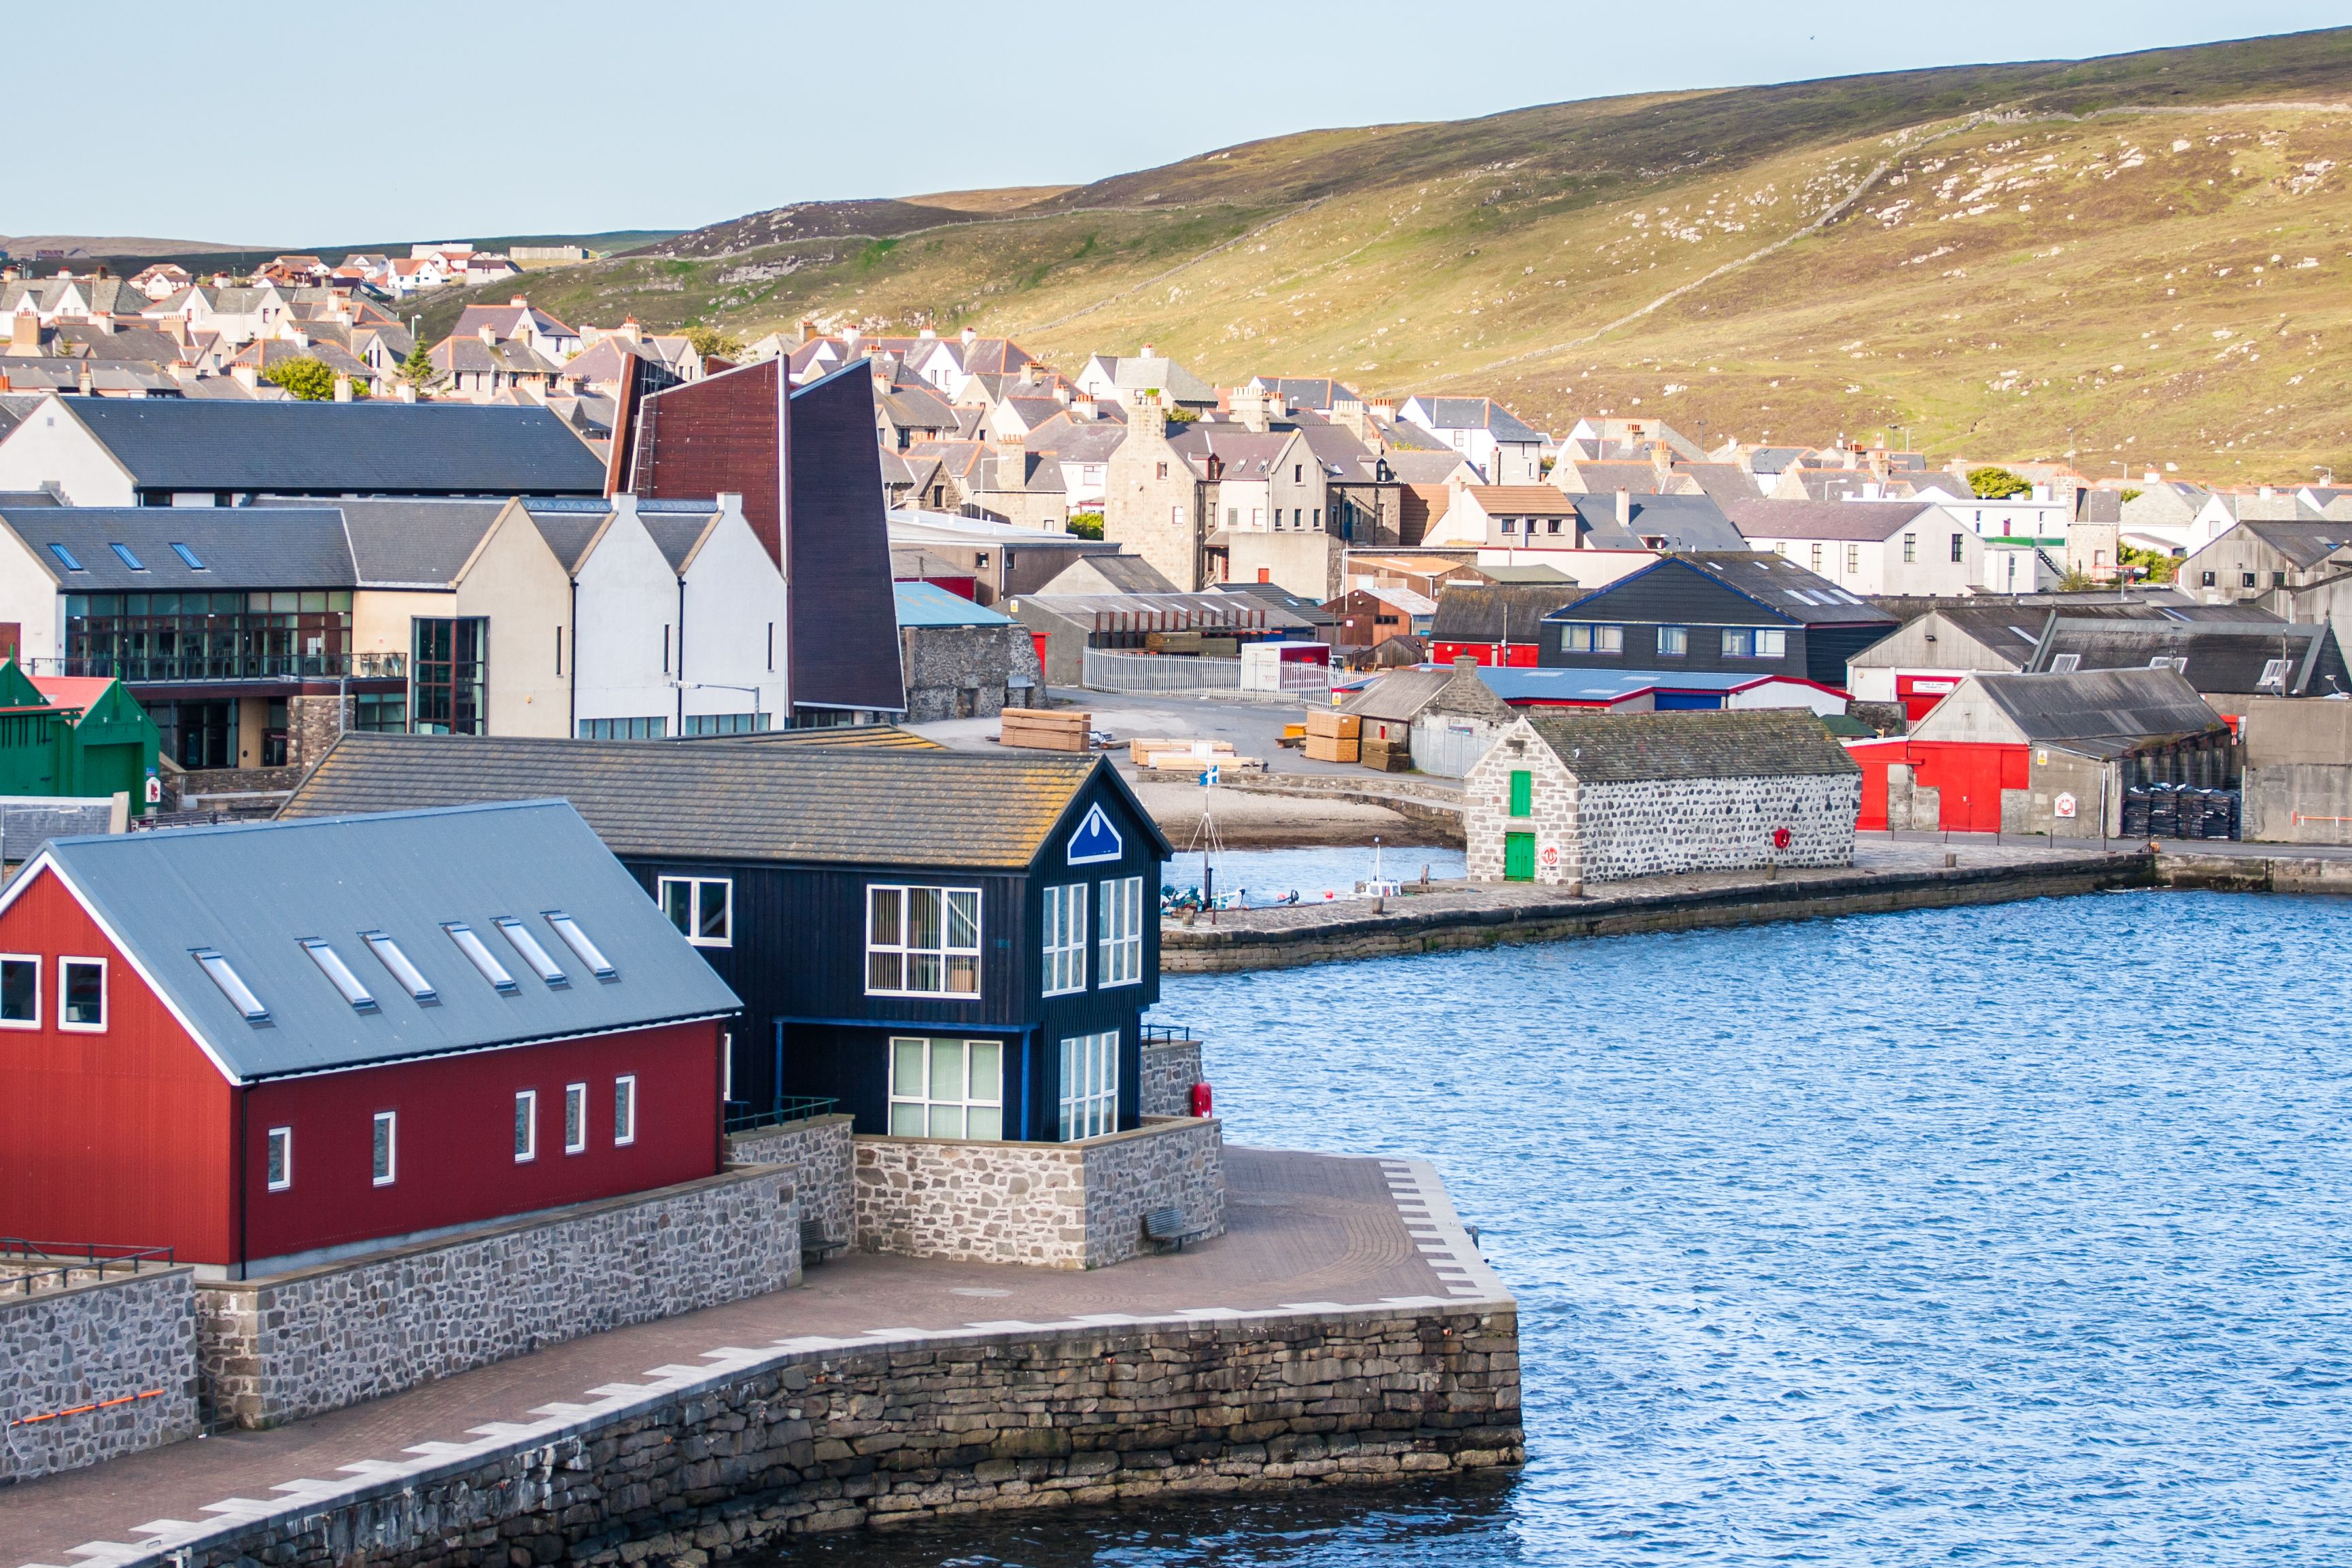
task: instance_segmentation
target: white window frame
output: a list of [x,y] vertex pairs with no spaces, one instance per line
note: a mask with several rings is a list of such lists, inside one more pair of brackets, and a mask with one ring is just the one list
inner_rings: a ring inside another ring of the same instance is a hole
[[[394,1185],[397,1174],[397,1111],[383,1111],[374,1113],[372,1122],[371,1139],[372,1185],[377,1188]],[[375,1162],[375,1146],[381,1141],[384,1155],[380,1172]]]
[[1087,886],[1085,883],[1048,885],[1042,890],[1043,921],[1041,945],[1042,995],[1049,997],[1083,992],[1087,988]]
[[563,1093],[563,1112],[564,1117],[562,1151],[567,1155],[584,1155],[588,1146],[588,1084],[583,1081],[565,1084]]
[[[957,1000],[977,1001],[981,997],[981,958],[984,936],[982,894],[979,888],[921,884],[873,884],[866,888],[866,995],[939,997]],[[940,947],[913,946],[907,940],[912,915],[913,894],[935,894],[940,898]],[[898,894],[898,942],[876,941],[877,894]],[[938,958],[938,988],[917,988],[907,983],[914,977],[914,960],[920,955]],[[957,899],[968,899],[971,938],[968,946],[950,943]],[[877,985],[875,960],[895,955],[898,959],[898,986]],[[955,989],[950,983],[955,959],[970,959],[970,989]]]
[[628,1146],[635,1144],[637,1134],[637,1075],[631,1073],[617,1076],[614,1081],[614,1143],[616,1147]]
[[1599,655],[1622,655],[1623,649],[1623,627],[1622,623],[1605,623],[1570,622],[1563,626],[1561,633],[1561,651]]
[[1058,1055],[1058,1096],[1060,1141],[1072,1142],[1110,1134],[1118,1131],[1118,1030],[1061,1039]]
[[1683,625],[1660,625],[1657,629],[1656,653],[1658,657],[1688,657],[1689,627]]
[[34,967],[34,978],[32,989],[33,1016],[30,1020],[0,1019],[0,1029],[10,1030],[37,1030],[42,1027],[43,1006],[41,967],[42,958],[41,955],[7,953],[0,955],[0,963],[30,963]]
[[1097,987],[1105,989],[1140,983],[1142,979],[1143,930],[1143,877],[1136,876],[1103,880],[1099,885]]
[[[891,1036],[887,1043],[888,1128],[891,1136],[957,1138],[965,1141],[1002,1142],[1004,1137],[1003,1084],[1005,1041],[929,1036]],[[957,1048],[965,1092],[954,1097],[934,1094],[932,1080],[938,1047]],[[976,1047],[992,1052],[997,1066],[993,1099],[976,1092],[972,1082],[972,1058]],[[919,1085],[909,1084],[900,1071],[903,1046],[917,1048],[923,1082]],[[974,1134],[971,1129],[974,1113],[994,1120],[995,1132]],[[942,1124],[961,1127],[962,1131],[932,1131]],[[922,1131],[908,1130],[919,1122]]]
[[[732,946],[732,879],[726,877],[659,876],[656,902],[675,926],[677,919],[670,910],[669,891],[674,885],[687,888],[688,925],[681,931],[690,945],[701,947],[726,948]],[[724,904],[723,933],[716,937],[700,935],[704,925],[706,888],[719,887]]]
[[[292,1130],[290,1126],[278,1126],[268,1129],[265,1140],[265,1184],[267,1191],[277,1192],[289,1190],[292,1184]],[[277,1176],[269,1176],[269,1167],[274,1159],[278,1168]]]
[[[105,956],[59,956],[57,966],[58,1004],[56,1014],[58,1030],[64,1032],[106,1032],[110,1009],[109,991],[108,960]],[[68,1001],[68,990],[73,967],[85,965],[95,965],[100,972],[99,997],[99,1021],[95,1023],[71,1022]]]
[[517,1129],[520,1134],[514,1155],[516,1164],[531,1163],[536,1160],[536,1121],[538,1092],[533,1089],[515,1092],[515,1098]]

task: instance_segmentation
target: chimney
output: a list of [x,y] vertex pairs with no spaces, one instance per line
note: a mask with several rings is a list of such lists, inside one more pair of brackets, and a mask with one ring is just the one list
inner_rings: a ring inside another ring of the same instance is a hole
[[961,343],[968,346],[976,340],[978,335],[975,329],[968,327],[961,330],[960,339]]
[[522,308],[529,306],[528,297],[520,294],[510,297],[509,307]]
[[1374,401],[1364,405],[1365,413],[1370,419],[1393,423],[1396,416],[1396,406],[1392,401]]
[[1673,455],[1666,443],[1660,439],[1653,444],[1652,460],[1654,467],[1662,482],[1672,475],[1674,464]]
[[398,402],[414,404],[416,401],[416,390],[413,383],[404,381],[397,386],[396,396]]
[[1330,410],[1330,417],[1333,423],[1345,430],[1360,442],[1369,444],[1372,440],[1365,405],[1358,401],[1335,400]]
[[1616,491],[1615,514],[1618,524],[1622,527],[1629,527],[1632,519],[1632,507],[1630,491],[1627,486],[1620,486]]
[[30,310],[17,312],[13,320],[11,342],[9,351],[12,355],[27,356],[40,354],[40,329],[37,316]]
[[1265,433],[1269,428],[1268,399],[1264,392],[1254,387],[1234,388],[1230,395],[1231,411],[1234,418],[1244,429],[1254,433]]
[[1149,342],[1142,344],[1140,357],[1147,360],[1152,359],[1157,357],[1154,346]]
[[[818,325],[814,318],[801,318],[797,325],[803,343],[814,340],[818,335]],[[632,320],[628,325],[635,325]]]
[[353,401],[353,384],[348,374],[338,373],[333,379],[332,389],[332,401],[341,403],[346,403]]
[[498,340],[493,327],[486,322],[478,328],[478,336],[483,343],[494,345]]
[[2143,484],[2152,486],[2162,483],[2161,476],[2157,469],[2151,467],[2145,471]]
[[1080,393],[1072,397],[1069,406],[1073,418],[1077,421],[1091,422],[1099,418],[1099,411],[1096,401],[1092,395]]
[[255,366],[250,361],[242,361],[230,366],[231,378],[247,391],[252,392],[257,389],[257,373]]
[[1465,654],[1456,656],[1453,662],[1454,667],[1457,673],[1468,673],[1475,672],[1478,666],[1478,662],[1475,656]]
[[94,392],[92,371],[89,361],[84,359],[79,362],[77,386],[79,394],[85,396],[93,395]]

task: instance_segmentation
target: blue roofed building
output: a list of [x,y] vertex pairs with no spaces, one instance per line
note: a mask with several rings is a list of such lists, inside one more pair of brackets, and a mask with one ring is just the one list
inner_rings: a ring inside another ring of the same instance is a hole
[[1024,706],[1042,695],[1043,674],[1037,635],[1008,616],[930,581],[900,581],[894,584],[908,723],[996,716],[1007,706]]

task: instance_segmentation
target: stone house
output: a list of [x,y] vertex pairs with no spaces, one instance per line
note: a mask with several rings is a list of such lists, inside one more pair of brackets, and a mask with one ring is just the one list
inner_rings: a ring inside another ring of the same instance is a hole
[[982,606],[935,583],[899,581],[895,585],[908,705],[906,718],[910,723],[998,716],[1007,706],[1028,706],[1041,682],[1042,673],[1034,640],[1025,627],[1007,615]]
[[1805,711],[1773,709],[1622,715],[1550,713],[1521,718],[1468,770],[1464,788],[1469,875],[1474,879],[1523,881],[1569,886],[1691,871],[1747,869],[1769,865],[1831,867],[1851,864],[1862,771],[1818,717]]
[[1418,770],[1438,776],[1457,776],[1490,747],[1496,735],[1517,723],[1517,716],[1480,676],[1476,661],[1465,655],[1448,668],[1398,669],[1351,697],[1341,710],[1360,717],[1363,741],[1407,742]]
[[1195,591],[1207,581],[1208,486],[1169,437],[1166,419],[1158,402],[1147,396],[1133,405],[1127,424],[1128,436],[1106,460],[1103,538],[1140,556],[1183,591]]

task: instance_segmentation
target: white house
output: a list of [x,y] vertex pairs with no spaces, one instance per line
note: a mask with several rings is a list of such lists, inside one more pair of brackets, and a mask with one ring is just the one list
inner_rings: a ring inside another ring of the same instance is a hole
[[1488,486],[1529,486],[1542,482],[1541,455],[1548,436],[1524,423],[1489,397],[1433,397],[1417,395],[1407,400],[1398,413],[1401,419],[1435,435],[1441,443],[1462,454],[1476,469]]
[[1752,547],[1774,551],[1856,594],[1958,597],[1983,585],[1985,538],[1953,517],[1946,506],[1931,501],[1801,501],[1759,499],[1733,501],[1724,510]]
[[1161,408],[1213,409],[1218,402],[1215,389],[1171,359],[1156,354],[1153,345],[1146,343],[1139,356],[1121,356],[1098,353],[1091,356],[1075,382],[1080,393],[1125,407],[1139,407],[1146,399],[1155,399]]

